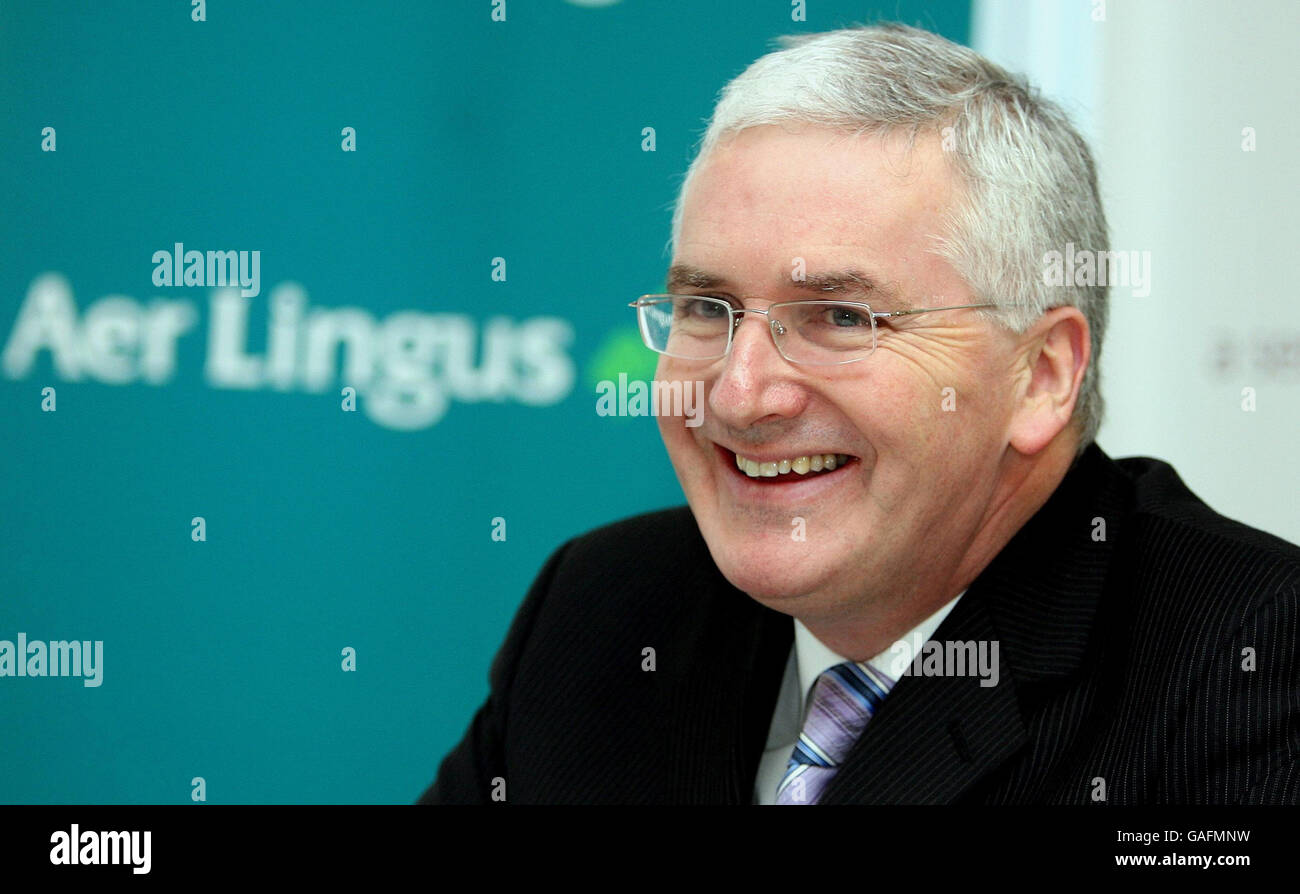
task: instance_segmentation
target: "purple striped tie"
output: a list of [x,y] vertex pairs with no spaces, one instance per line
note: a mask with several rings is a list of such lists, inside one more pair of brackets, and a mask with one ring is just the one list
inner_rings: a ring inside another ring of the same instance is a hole
[[778,804],[815,804],[835,774],[868,721],[876,711],[895,681],[864,662],[845,662],[829,669],[820,675],[815,683],[804,726],[778,790]]

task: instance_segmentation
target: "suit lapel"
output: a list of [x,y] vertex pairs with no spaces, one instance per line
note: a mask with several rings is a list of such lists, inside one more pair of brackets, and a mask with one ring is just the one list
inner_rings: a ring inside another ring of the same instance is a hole
[[[948,803],[1018,751],[1027,740],[1012,678],[1000,653],[998,685],[981,687],[976,676],[906,676],[899,680],[854,746],[846,762],[824,791],[820,804],[857,803]],[[993,641],[999,638],[984,603],[967,593],[936,632],[934,640]]]
[[792,619],[762,606],[727,582],[709,559],[705,577],[690,582],[698,598],[686,601],[687,609],[673,624],[678,634],[672,651],[660,654],[660,669],[665,672],[661,714],[666,756],[666,787],[669,803],[752,804],[754,781],[764,747],[781,681],[793,639]]
[[[823,794],[820,803],[948,803],[958,799],[1026,746],[1028,739],[1024,717],[1033,704],[1027,693],[1040,683],[1077,674],[1084,659],[1117,536],[1125,525],[1131,495],[1121,471],[1095,444],[1084,452],[1048,501],[977,578],[931,639],[938,641],[998,642],[998,685],[982,687],[977,676],[904,676],[894,687]],[[1104,519],[1109,531],[1099,540],[1097,519]]]

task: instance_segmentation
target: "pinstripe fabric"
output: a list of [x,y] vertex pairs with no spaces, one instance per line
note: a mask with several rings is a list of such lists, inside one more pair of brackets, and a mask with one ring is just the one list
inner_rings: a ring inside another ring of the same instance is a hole
[[[975,677],[905,676],[894,686],[822,794],[820,804],[957,803],[1025,804],[1300,803],[1300,548],[1217,515],[1194,496],[1167,464],[1143,457],[1113,461],[1094,445],[1084,453],[1049,501],[975,580],[933,639],[999,642],[999,684],[982,688]],[[719,574],[687,508],[631,518],[568,542],[550,558],[524,600],[489,674],[491,692],[421,800],[430,803],[488,803],[499,779],[508,803],[748,803],[792,639],[792,622],[734,589]],[[675,545],[671,554],[648,558],[639,545],[648,539]],[[1095,519],[1105,519],[1105,540],[1094,539]]]

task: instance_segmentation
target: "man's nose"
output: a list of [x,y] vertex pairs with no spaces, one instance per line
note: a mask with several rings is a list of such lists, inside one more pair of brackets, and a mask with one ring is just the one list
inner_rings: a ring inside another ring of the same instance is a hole
[[730,353],[721,361],[722,366],[710,392],[710,409],[723,421],[736,428],[746,427],[768,416],[795,416],[801,411],[805,398],[803,390],[793,381],[797,376],[795,369],[779,352],[772,337],[770,319],[767,315],[750,311],[742,314],[734,331]]

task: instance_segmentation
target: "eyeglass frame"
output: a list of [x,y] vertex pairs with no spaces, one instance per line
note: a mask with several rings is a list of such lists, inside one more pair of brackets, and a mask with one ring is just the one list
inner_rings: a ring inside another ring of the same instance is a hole
[[[825,299],[800,300],[774,303],[764,310],[742,307],[736,308],[726,299],[715,296],[674,293],[644,294],[626,306],[637,309],[638,325],[644,345],[657,353],[687,361],[712,361],[729,356],[734,340],[734,334],[741,322],[741,315],[747,313],[763,314],[768,317],[767,331],[780,356],[792,364],[814,366],[837,366],[869,359],[877,347],[876,320],[939,311],[974,308],[1001,307],[996,303],[981,303],[929,308],[919,308],[882,312],[873,311],[866,303]],[[777,308],[812,304],[844,306],[865,310],[871,321],[872,346],[865,356],[829,363],[813,363],[791,359],[782,349],[774,327],[781,325],[780,321],[771,316],[770,312]],[[710,357],[686,357],[653,348],[649,343],[640,308],[675,298],[703,299],[719,303],[727,308],[733,324],[727,328],[727,343],[723,353]]]

